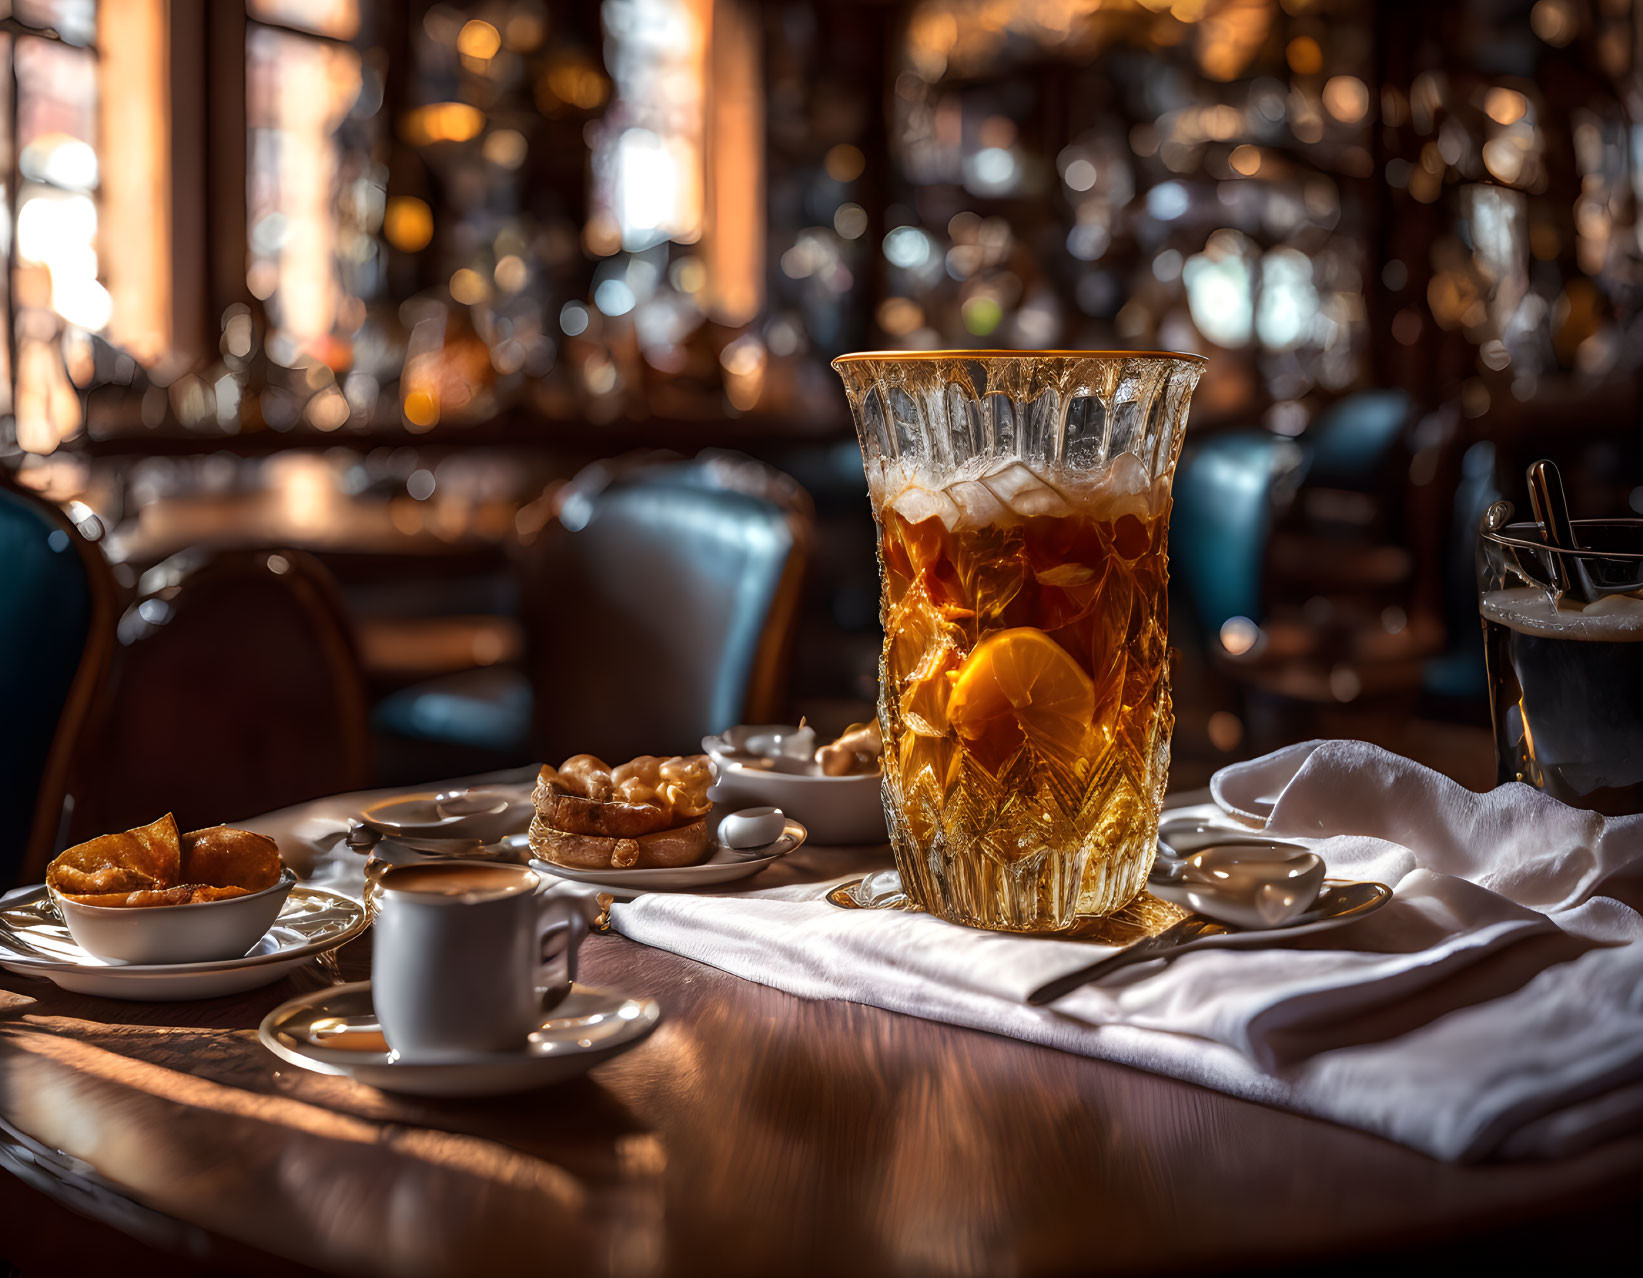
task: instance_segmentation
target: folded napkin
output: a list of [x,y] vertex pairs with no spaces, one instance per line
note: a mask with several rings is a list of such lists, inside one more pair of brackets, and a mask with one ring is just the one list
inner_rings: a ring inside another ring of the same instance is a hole
[[1394,901],[1372,916],[1332,932],[1252,950],[1207,950],[1121,971],[1044,1009],[1025,1004],[1029,991],[1100,956],[1091,944],[979,932],[915,913],[840,910],[823,899],[831,883],[708,896],[651,893],[612,909],[612,925],[629,937],[801,996],[852,1000],[1140,1067],[1368,1130],[1449,1160],[1562,1155],[1643,1125],[1643,819],[1607,818],[1572,809],[1517,783],[1480,796],[1419,765],[1362,742],[1328,741],[1302,744],[1217,773],[1202,815],[1304,844],[1322,855],[1332,876],[1382,881],[1395,889]]

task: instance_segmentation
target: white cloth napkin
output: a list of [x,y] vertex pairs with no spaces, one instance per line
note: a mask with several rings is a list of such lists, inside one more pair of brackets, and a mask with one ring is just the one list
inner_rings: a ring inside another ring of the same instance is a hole
[[840,910],[823,900],[830,883],[714,896],[650,893],[612,910],[612,926],[631,938],[802,996],[851,1000],[1125,1063],[1372,1131],[1448,1160],[1561,1155],[1643,1124],[1643,817],[1608,819],[1569,808],[1520,784],[1477,795],[1425,768],[1360,741],[1328,741],[1299,745],[1217,773],[1205,813],[1308,845],[1324,857],[1332,876],[1376,880],[1395,887],[1395,899],[1378,913],[1337,931],[1256,950],[1208,950],[1122,971],[1045,1009],[1024,1003],[1029,990],[1100,955],[1088,944],[985,933],[918,914]]

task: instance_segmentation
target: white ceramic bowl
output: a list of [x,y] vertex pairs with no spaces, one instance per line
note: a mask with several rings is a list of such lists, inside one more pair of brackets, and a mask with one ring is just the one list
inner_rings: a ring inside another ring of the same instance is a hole
[[85,951],[110,963],[149,964],[184,963],[233,959],[244,956],[272,926],[297,879],[288,867],[274,886],[247,895],[196,904],[145,907],[91,906],[68,899],[52,888],[50,895],[73,940]]
[[838,777],[809,773],[789,773],[750,767],[724,756],[725,744],[722,737],[712,736],[703,739],[715,780],[707,795],[720,810],[728,812],[751,807],[772,806],[807,827],[810,845],[884,843],[888,838],[881,789],[881,772]]

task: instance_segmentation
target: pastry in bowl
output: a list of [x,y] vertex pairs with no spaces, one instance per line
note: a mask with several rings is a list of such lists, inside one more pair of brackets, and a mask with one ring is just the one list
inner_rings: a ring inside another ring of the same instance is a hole
[[66,850],[49,864],[45,883],[75,943],[90,954],[114,962],[155,963],[207,961],[242,956],[274,923],[295,879],[284,867],[276,842],[266,836],[221,825],[181,835],[170,813],[149,825],[99,837]]
[[181,843],[174,817],[169,812],[149,825],[102,836],[72,847],[59,854],[47,867],[46,884],[58,893],[75,898],[112,897],[173,886],[181,883]]
[[180,835],[173,815],[169,813],[147,826],[98,837],[63,851],[47,866],[46,883],[59,895],[86,905],[142,907],[205,903],[250,894],[276,885],[284,868],[275,841],[266,836],[221,825]]
[[528,835],[532,854],[552,863],[585,870],[676,867],[697,864],[709,851],[707,816],[712,806],[706,795],[711,779],[705,755],[674,757],[641,756],[614,768],[585,753],[568,759],[558,768],[543,766],[532,797],[535,813]]

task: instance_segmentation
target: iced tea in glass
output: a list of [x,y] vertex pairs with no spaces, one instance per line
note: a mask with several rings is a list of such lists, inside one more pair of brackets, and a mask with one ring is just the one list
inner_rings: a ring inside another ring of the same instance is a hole
[[1168,678],[1166,537],[1172,475],[1198,359],[1163,355],[941,353],[844,357],[839,361],[861,437],[879,534],[884,631],[879,714],[885,742],[885,803],[903,887],[917,904],[944,917],[979,927],[1055,932],[1123,907],[1141,890],[1151,866],[1168,763],[1172,719]]

